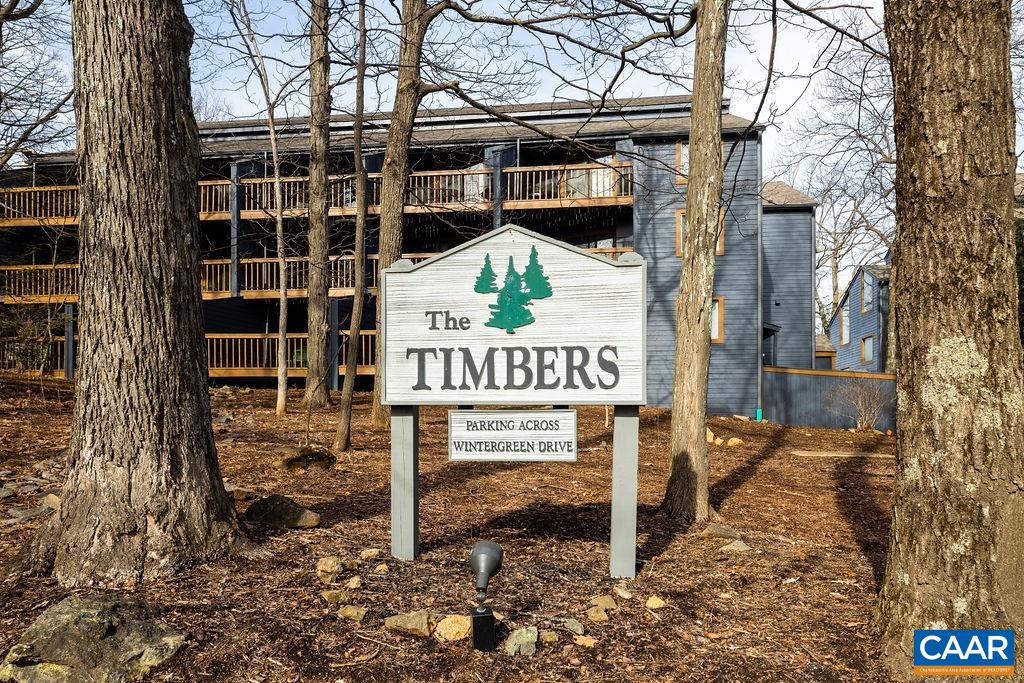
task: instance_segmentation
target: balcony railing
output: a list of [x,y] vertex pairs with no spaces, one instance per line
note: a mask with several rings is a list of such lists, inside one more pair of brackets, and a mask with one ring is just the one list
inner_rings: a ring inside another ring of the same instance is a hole
[[[632,203],[632,164],[612,163],[507,168],[502,170],[505,193],[503,207],[511,209],[552,208],[575,206],[627,205]],[[490,168],[413,172],[408,179],[405,203],[405,212],[466,211],[489,210],[494,197],[493,172]],[[78,222],[78,188],[74,186],[48,186],[31,188],[0,188],[0,227],[73,224]],[[256,219],[273,217],[274,187],[273,178],[247,178],[240,181],[239,210],[241,218]],[[199,220],[230,220],[233,184],[228,180],[204,180],[199,183]],[[352,215],[355,211],[355,190],[353,176],[331,176],[328,191],[329,212],[333,215]],[[285,177],[283,181],[283,214],[287,217],[305,216],[309,205],[308,177]],[[378,213],[381,199],[381,174],[369,174],[367,186],[368,211]]]

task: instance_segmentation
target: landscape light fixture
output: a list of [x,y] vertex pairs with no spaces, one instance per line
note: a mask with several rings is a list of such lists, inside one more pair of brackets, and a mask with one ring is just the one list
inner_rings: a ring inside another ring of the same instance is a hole
[[468,562],[474,574],[477,605],[471,612],[473,644],[474,648],[481,651],[493,651],[496,646],[496,633],[495,620],[492,610],[483,604],[487,596],[487,590],[490,578],[501,570],[503,555],[502,548],[497,543],[490,541],[478,541],[472,548]]

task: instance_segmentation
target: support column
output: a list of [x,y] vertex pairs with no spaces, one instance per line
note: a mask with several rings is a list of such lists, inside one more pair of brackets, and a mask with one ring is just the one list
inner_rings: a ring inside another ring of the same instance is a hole
[[75,372],[76,349],[75,338],[75,305],[67,302],[64,306],[65,319],[64,330],[65,341],[64,352],[64,375],[67,380],[74,380]]
[[239,178],[239,171],[237,162],[233,162],[230,167],[231,184],[230,199],[230,249],[229,284],[231,296],[236,297],[241,296],[240,285],[240,261],[239,257],[241,189]]
[[613,433],[610,575],[614,578],[634,578],[636,569],[637,480],[638,469],[639,406],[615,406]]
[[419,495],[418,476],[419,454],[418,422],[419,406],[391,406],[391,536],[392,556],[406,561],[415,559],[419,551]]
[[329,328],[330,332],[329,336],[328,359],[331,364],[330,383],[330,390],[335,391],[339,390],[339,366],[345,362],[340,356],[340,302],[338,298],[331,298],[329,301]]

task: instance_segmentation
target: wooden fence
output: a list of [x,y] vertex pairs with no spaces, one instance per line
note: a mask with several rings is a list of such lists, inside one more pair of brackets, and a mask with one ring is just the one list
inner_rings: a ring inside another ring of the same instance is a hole
[[882,373],[851,372],[774,367],[765,367],[763,374],[763,416],[770,421],[791,425],[838,428],[855,428],[861,421],[881,431],[895,430],[896,407],[895,394],[895,375]]

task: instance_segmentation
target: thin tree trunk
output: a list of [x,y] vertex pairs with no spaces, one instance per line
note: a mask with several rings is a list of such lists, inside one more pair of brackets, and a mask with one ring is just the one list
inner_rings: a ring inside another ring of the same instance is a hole
[[277,345],[277,387],[275,412],[278,417],[287,413],[287,382],[288,360],[287,337],[288,304],[287,293],[287,258],[285,247],[283,212],[283,188],[279,155],[271,108],[268,114],[268,125],[270,129],[270,140],[272,151],[274,182],[274,215],[279,284],[278,295],[279,307]]
[[353,158],[356,194],[356,212],[354,258],[354,290],[338,427],[332,447],[333,452],[343,452],[351,449],[351,420],[359,352],[361,347],[360,338],[365,292],[365,233],[367,201],[366,188],[366,172],[362,157],[362,132],[365,103],[364,96],[366,61],[366,43],[365,0],[360,0],[358,7],[358,39],[355,90],[355,109],[353,125]]
[[119,585],[135,583],[226,554],[242,537],[220,475],[212,430],[201,309],[197,179],[199,164],[198,134],[191,107],[189,57],[193,33],[180,2],[76,0],[72,5],[74,71],[81,212],[80,246],[80,362],[68,459],[69,469],[59,509],[21,556],[30,569],[50,570],[62,585]]
[[662,506],[663,512],[671,517],[699,523],[709,519],[707,443],[705,436],[713,286],[717,237],[721,225],[720,212],[723,182],[721,124],[728,0],[701,0],[697,7],[697,29],[689,158],[690,177],[687,189],[687,230],[683,238],[680,285],[676,306],[676,344],[671,423],[671,470]]
[[307,375],[303,401],[306,406],[312,408],[324,406],[329,400],[329,373],[337,360],[327,358],[329,351],[328,292],[329,282],[328,185],[329,121],[331,104],[330,75],[330,58],[327,35],[330,18],[330,12],[327,0],[311,0],[310,25],[310,128],[308,257],[309,261]]
[[896,181],[898,238],[892,296],[899,343],[896,349],[898,410],[897,459],[894,512],[884,581],[877,611],[883,648],[894,677],[909,678],[914,628],[991,628],[1024,623],[1024,402],[1012,205],[1015,159],[1014,113],[1009,64],[1010,2],[937,3],[932,0],[888,0],[884,7],[895,95],[895,131],[898,153]]

